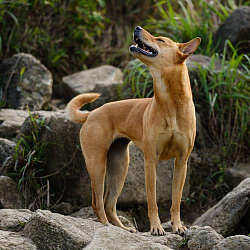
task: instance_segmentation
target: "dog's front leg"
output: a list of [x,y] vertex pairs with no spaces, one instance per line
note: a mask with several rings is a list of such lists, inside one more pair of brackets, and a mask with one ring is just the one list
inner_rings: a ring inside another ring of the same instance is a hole
[[186,229],[186,227],[182,225],[180,217],[180,206],[182,195],[183,188],[185,181],[187,169],[187,161],[180,160],[176,159],[175,162],[174,172],[173,176],[172,191],[172,200],[171,213],[171,217],[172,229],[174,233],[178,233],[183,234]]
[[153,157],[151,157],[146,154],[144,159],[145,173],[145,180],[147,197],[148,211],[148,215],[150,222],[150,231],[152,235],[165,235],[165,232],[161,224],[158,213],[157,201],[156,196],[156,175],[157,161],[155,161]]

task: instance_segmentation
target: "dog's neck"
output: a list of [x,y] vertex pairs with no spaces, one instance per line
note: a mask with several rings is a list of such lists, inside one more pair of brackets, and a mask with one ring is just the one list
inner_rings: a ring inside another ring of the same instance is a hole
[[[192,94],[189,77],[187,68],[184,62],[183,64],[171,66],[167,66],[164,70],[160,71],[158,69],[150,68],[150,71],[152,75],[154,83],[154,98],[158,105],[163,108],[170,105],[172,108],[173,112],[183,108],[183,106],[192,102]],[[173,110],[174,107],[177,110]]]

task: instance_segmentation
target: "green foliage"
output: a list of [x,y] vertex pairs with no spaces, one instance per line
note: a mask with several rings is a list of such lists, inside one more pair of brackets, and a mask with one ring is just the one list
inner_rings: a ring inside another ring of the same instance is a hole
[[165,0],[161,1],[155,0],[155,5],[159,11],[159,16],[149,18],[146,27],[151,30],[156,34],[168,37],[177,42],[186,42],[196,37],[201,37],[202,42],[198,49],[198,52],[209,55],[216,50],[216,46],[213,45],[213,33],[218,26],[218,24],[224,22],[228,16],[237,6],[234,0],[228,0],[223,3],[219,0],[211,1],[202,0],[192,1],[179,1]]
[[[206,125],[212,140],[218,146],[223,149],[226,159],[235,161],[242,157],[247,158],[250,138],[249,137],[249,106],[250,96],[249,98],[250,89],[249,84],[250,80],[249,73],[250,59],[246,54],[238,55],[237,51],[228,40],[221,59],[218,54],[214,54],[209,68],[205,68],[199,67],[200,75],[199,84],[197,81],[193,91],[198,109],[202,116],[205,117]],[[227,44],[231,51],[232,51],[230,59],[226,61]],[[221,70],[217,71],[215,69],[215,62],[219,62]]]
[[137,59],[132,61],[128,64],[124,70],[125,79],[124,80],[123,84],[119,86],[118,90],[118,94],[120,98],[120,99],[137,98],[141,98],[152,97],[153,93],[152,77],[149,73],[148,68],[145,66],[146,65]]
[[13,172],[9,175],[18,183],[18,187],[22,194],[24,198],[25,202],[25,207],[34,210],[38,208],[42,209],[50,207],[49,186],[49,182],[42,177],[43,168],[45,167],[45,157],[48,147],[48,143],[41,140],[40,135],[42,130],[50,128],[45,125],[45,120],[30,114],[29,117],[31,130],[29,135],[21,135],[15,147],[15,152],[12,161],[14,163]]
[[57,0],[37,0],[33,1],[29,0],[18,0],[8,1],[0,0],[0,24],[1,28],[0,33],[0,60],[15,53],[23,52],[30,53],[41,60],[51,70],[61,76],[73,71],[83,68],[90,49],[95,45],[95,39],[100,36],[104,28],[105,19],[104,15],[105,11],[105,1],[101,0],[97,1],[77,0],[78,1],[66,0],[61,1]]

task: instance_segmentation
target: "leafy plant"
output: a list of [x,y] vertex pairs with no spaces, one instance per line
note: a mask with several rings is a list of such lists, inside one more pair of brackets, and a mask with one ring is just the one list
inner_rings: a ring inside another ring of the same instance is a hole
[[147,21],[146,29],[147,28],[156,34],[166,36],[177,42],[186,42],[196,37],[201,37],[202,42],[198,49],[198,52],[208,55],[212,53],[216,50],[217,44],[213,42],[213,32],[215,32],[218,26],[218,24],[224,22],[231,12],[237,8],[237,5],[234,0],[227,0],[222,3],[219,0],[211,1],[200,0],[196,1],[179,1],[165,0],[161,1],[155,0],[155,5],[158,11],[158,15],[150,17]]
[[123,84],[119,86],[118,90],[118,94],[120,98],[120,99],[135,98],[140,98],[151,97],[153,94],[153,89],[152,84],[153,84],[151,75],[150,75],[147,67],[142,62],[137,59],[132,61],[128,64],[124,70],[124,72],[125,78]]
[[66,0],[61,1],[57,0],[37,0],[33,1],[29,0],[19,1],[21,0],[8,1],[0,0],[0,47],[1,51],[0,61],[6,57],[16,53],[23,52],[30,53],[39,59],[57,75],[62,76],[66,74],[86,67],[85,61],[89,53],[90,48],[94,46],[96,38],[102,34],[106,20],[104,16],[105,10],[105,1],[101,0],[97,1],[77,0],[78,1]]
[[[203,116],[206,125],[213,142],[221,148],[222,148],[226,159],[236,161],[243,157],[245,160],[248,156],[247,151],[249,147],[249,98],[250,89],[249,84],[250,80],[249,73],[250,59],[246,54],[238,55],[237,51],[228,40],[221,58],[218,54],[214,54],[209,68],[203,68],[199,66],[200,75],[199,84],[197,81],[194,88],[194,96],[199,112],[203,112],[202,116]],[[229,47],[232,55],[228,61],[225,59],[227,58],[226,51],[228,51],[227,47]],[[220,63],[221,70],[215,70],[215,62]]]
[[48,143],[41,140],[40,136],[42,129],[50,129],[45,124],[45,120],[38,117],[38,116],[30,114],[29,116],[30,126],[31,130],[29,135],[21,135],[16,145],[15,150],[12,161],[14,164],[12,173],[9,175],[18,183],[18,187],[22,194],[25,202],[24,207],[34,210],[38,208],[46,208],[50,207],[49,186],[49,181],[42,176],[43,168],[45,165],[45,160],[44,162],[46,151],[47,151]]

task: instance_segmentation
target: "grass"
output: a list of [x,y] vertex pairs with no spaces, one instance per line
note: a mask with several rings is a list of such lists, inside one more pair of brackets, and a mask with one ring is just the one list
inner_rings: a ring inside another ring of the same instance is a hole
[[42,175],[45,164],[45,157],[48,147],[48,143],[43,141],[40,137],[41,131],[44,129],[50,129],[46,125],[44,120],[35,115],[29,114],[30,130],[30,134],[26,135],[22,134],[19,139],[17,143],[15,148],[15,152],[12,158],[12,161],[7,164],[13,164],[13,170],[9,175],[17,182],[19,190],[20,190],[25,202],[24,207],[32,210],[48,208],[50,207],[50,197],[49,182],[47,179],[43,179]]
[[179,1],[165,0],[159,1],[155,0],[155,6],[158,11],[158,16],[150,17],[147,21],[145,28],[153,32],[157,35],[160,35],[168,37],[177,42],[186,42],[196,37],[201,37],[202,42],[198,49],[198,53],[209,55],[214,52],[218,46],[217,42],[213,41],[213,34],[217,29],[219,24],[224,22],[227,17],[238,7],[234,0],[227,0],[222,3],[218,0],[212,1],[199,0],[195,1]]

